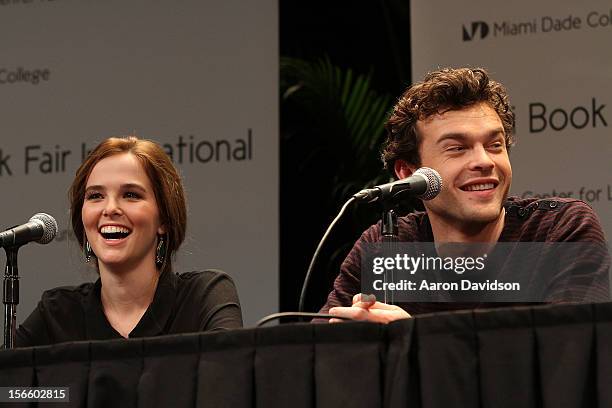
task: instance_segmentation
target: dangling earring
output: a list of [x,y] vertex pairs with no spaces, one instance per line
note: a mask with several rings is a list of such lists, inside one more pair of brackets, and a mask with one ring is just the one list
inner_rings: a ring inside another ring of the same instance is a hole
[[95,257],[95,254],[94,254],[89,242],[86,239],[85,241],[84,250],[85,262],[88,263],[91,261],[92,257]]
[[165,258],[167,246],[165,241],[164,236],[159,236],[157,248],[156,247],[155,260],[156,266],[160,267],[163,265]]

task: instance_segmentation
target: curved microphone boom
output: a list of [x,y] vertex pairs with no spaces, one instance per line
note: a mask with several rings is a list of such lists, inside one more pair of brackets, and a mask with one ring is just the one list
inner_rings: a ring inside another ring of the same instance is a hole
[[306,295],[312,273],[317,259],[325,241],[330,234],[334,226],[342,216],[348,206],[355,201],[360,201],[373,202],[379,200],[400,199],[404,194],[417,197],[423,200],[430,200],[437,196],[441,190],[442,186],[442,179],[438,172],[430,168],[422,167],[416,171],[408,178],[362,190],[351,197],[343,206],[339,213],[330,225],[318,245],[312,258],[303,282],[299,303],[299,312],[304,312]]
[[26,223],[6,230],[0,233],[0,247],[6,248],[9,247],[17,247],[28,243],[34,241],[42,244],[46,244],[52,241],[55,237],[58,230],[58,226],[56,221],[52,216],[45,213],[37,213]]
[[422,200],[430,200],[436,197],[442,189],[442,179],[440,175],[436,170],[427,167],[423,167],[416,170],[410,177],[359,191],[353,197],[361,201],[374,202],[380,200],[392,200],[407,196],[417,197]]

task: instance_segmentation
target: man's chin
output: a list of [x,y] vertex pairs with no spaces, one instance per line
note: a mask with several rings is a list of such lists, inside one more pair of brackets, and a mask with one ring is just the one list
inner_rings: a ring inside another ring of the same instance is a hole
[[481,201],[463,200],[454,200],[452,205],[450,200],[446,201],[446,205],[440,205],[432,206],[425,203],[428,212],[437,214],[439,217],[448,221],[453,220],[459,224],[465,224],[480,225],[496,222],[502,214],[503,210],[503,200],[496,198],[485,202]]
[[466,212],[464,220],[465,221],[476,224],[486,224],[491,223],[497,221],[502,214],[502,207],[496,206],[492,208],[472,209]]

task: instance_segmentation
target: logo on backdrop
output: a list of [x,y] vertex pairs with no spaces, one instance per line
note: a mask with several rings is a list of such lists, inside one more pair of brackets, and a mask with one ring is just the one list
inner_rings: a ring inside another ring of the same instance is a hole
[[[0,6],[6,6],[27,5],[25,4],[30,5],[31,2],[32,4],[32,0],[0,0]],[[37,2],[38,4],[47,3],[52,3],[56,1],[57,0],[39,0],[41,1]]]
[[486,22],[480,21],[476,21],[471,23],[471,28],[469,31],[466,27],[466,25],[463,25],[463,41],[471,41],[476,38],[482,39],[486,38],[489,33],[489,26]]
[[[255,135],[252,128],[248,128],[242,137],[229,137],[212,140],[192,135],[185,137],[179,134],[174,142],[170,141],[160,144],[176,165],[219,163],[235,163],[253,160],[254,154]],[[64,173],[77,167],[87,156],[93,147],[83,142],[79,147],[73,148],[57,145],[38,145],[31,144],[23,146],[22,155],[16,150],[10,150],[0,147],[0,177],[11,176],[21,169],[23,174],[53,174]],[[18,164],[20,159],[23,167]]]
[[462,25],[462,38],[463,42],[484,39],[490,34],[494,37],[507,37],[520,36],[544,33],[542,34],[575,31],[586,29],[608,28],[612,27],[612,8],[604,11],[598,10],[587,11],[580,15],[574,14],[570,14],[551,16],[527,17],[523,19],[517,19],[513,20],[507,19],[486,22],[484,21],[477,21]]
[[589,100],[575,106],[567,106],[563,107],[551,105],[540,101],[529,103],[529,133],[537,133],[551,129],[555,131],[561,131],[566,129],[571,129],[578,130],[586,128],[597,128],[608,127],[608,121],[606,118],[606,104],[597,99],[597,97],[593,97]]
[[51,77],[51,70],[47,68],[41,68],[29,69],[21,67],[11,68],[0,67],[0,85],[9,85],[23,83],[28,83],[32,85],[37,85],[43,82],[49,81]]

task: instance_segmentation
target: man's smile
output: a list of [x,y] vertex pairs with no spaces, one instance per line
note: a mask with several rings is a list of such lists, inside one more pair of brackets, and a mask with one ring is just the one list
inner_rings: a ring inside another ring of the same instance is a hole
[[495,188],[496,187],[494,183],[484,183],[482,184],[475,184],[467,186],[462,188],[462,190],[467,191],[477,191],[490,190]]
[[499,182],[497,179],[489,178],[481,178],[477,179],[474,179],[461,185],[459,189],[471,195],[469,196],[475,196],[481,198],[487,198],[494,195],[499,184]]

